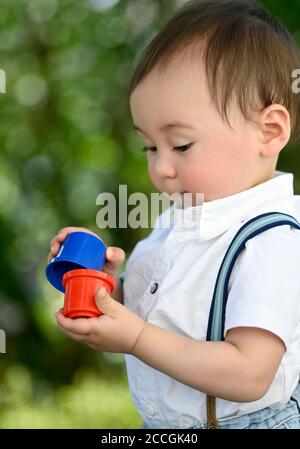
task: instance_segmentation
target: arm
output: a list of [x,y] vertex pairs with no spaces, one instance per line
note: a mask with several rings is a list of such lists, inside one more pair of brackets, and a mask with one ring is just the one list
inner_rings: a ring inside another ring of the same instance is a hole
[[101,296],[101,289],[96,292],[96,304],[103,314],[97,318],[83,318],[74,320],[64,317],[61,310],[56,315],[59,326],[63,332],[74,340],[84,342],[96,350],[110,352],[115,352],[134,355],[148,365],[184,384],[210,395],[236,402],[251,402],[262,398],[269,388],[285,351],[285,346],[282,340],[274,334],[264,329],[253,327],[236,327],[227,331],[225,341],[219,342],[198,341],[175,333],[147,322],[126,307],[115,300],[104,289]]
[[270,386],[285,351],[285,346],[282,340],[274,334],[262,329],[251,327],[244,327],[234,328],[228,331],[224,342],[213,342],[199,341],[179,335],[151,324],[147,322],[131,353],[150,366],[191,387],[216,397],[235,402],[249,402],[257,400],[264,396]]

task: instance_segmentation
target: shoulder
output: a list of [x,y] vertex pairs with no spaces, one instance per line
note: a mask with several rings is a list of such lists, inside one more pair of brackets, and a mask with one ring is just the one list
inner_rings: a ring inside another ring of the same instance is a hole
[[229,288],[238,283],[243,289],[248,288],[253,292],[259,289],[263,292],[273,295],[275,291],[281,292],[285,289],[294,289],[300,292],[300,230],[290,225],[280,225],[263,231],[246,241],[244,248],[240,253],[237,260],[234,264],[229,283]]
[[278,252],[284,254],[299,254],[300,259],[300,230],[290,225],[280,225],[266,230],[259,233],[253,237],[248,240],[245,245],[247,250],[251,250],[260,253],[266,257]]
[[[288,225],[281,225],[266,230],[249,239],[245,244],[245,250],[240,253],[240,268],[244,275],[248,272],[260,277],[264,276],[270,280],[276,276],[280,278],[284,278],[289,281],[298,279],[300,285],[300,230]],[[272,285],[276,285],[276,280],[273,279]]]
[[295,296],[299,296],[300,288],[300,230],[295,228],[290,225],[281,225],[266,230],[254,236],[247,241],[236,262],[230,280],[230,287],[236,285],[245,292],[247,288],[251,297],[255,293],[258,297],[263,293],[272,297],[276,295],[282,295],[284,291],[289,291],[294,290]]
[[[252,225],[253,222],[256,223],[255,218],[268,214],[277,213],[288,217],[294,219],[300,228],[300,196],[293,195],[286,198],[279,198],[275,201],[270,202],[262,205],[258,208],[250,213],[243,221],[246,224]],[[253,243],[272,242],[282,245],[288,244],[290,242],[299,242],[300,236],[300,229],[299,229],[291,224],[277,224],[272,227],[259,233],[249,241]]]

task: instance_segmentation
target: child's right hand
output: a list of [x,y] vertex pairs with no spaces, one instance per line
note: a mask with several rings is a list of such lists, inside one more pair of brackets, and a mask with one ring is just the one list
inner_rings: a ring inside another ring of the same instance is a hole
[[[74,232],[85,232],[94,235],[99,238],[99,236],[93,232],[85,228],[77,227],[64,227],[54,236],[50,242],[50,252],[48,256],[48,262],[54,258],[59,251],[61,245],[69,233]],[[118,247],[107,247],[105,263],[101,271],[113,276],[118,266],[122,264],[125,258],[125,254],[124,250]]]

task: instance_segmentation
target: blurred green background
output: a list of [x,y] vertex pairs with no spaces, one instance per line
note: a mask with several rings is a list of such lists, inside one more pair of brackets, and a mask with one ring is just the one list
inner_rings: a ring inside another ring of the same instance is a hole
[[[6,93],[0,95],[0,271],[0,328],[6,331],[6,354],[0,354],[0,428],[90,427],[103,428],[137,428],[143,422],[132,405],[128,388],[123,354],[96,353],[87,346],[73,342],[58,330],[54,314],[62,304],[63,296],[46,281],[44,274],[50,240],[60,228],[71,225],[87,227],[99,233],[107,245],[121,246],[128,257],[136,242],[148,234],[150,229],[98,229],[96,223],[96,197],[101,192],[112,192],[118,197],[119,184],[128,184],[128,194],[139,191],[149,194],[154,190],[148,178],[145,154],[140,151],[141,143],[133,132],[127,93],[132,72],[140,52],[184,0],[0,0],[0,68],[5,71],[7,79]],[[273,14],[281,19],[300,45],[299,0],[272,0],[260,2]],[[295,173],[295,192],[300,194],[300,148],[289,146],[280,156],[278,169]],[[124,271],[126,260],[119,271]]]

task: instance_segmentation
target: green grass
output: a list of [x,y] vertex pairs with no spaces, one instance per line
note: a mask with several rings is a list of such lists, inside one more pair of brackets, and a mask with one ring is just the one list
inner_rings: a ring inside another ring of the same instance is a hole
[[139,428],[143,421],[136,411],[131,401],[126,375],[122,374],[119,380],[112,380],[100,378],[95,372],[88,369],[83,369],[76,372],[72,384],[61,387],[53,391],[50,386],[46,384],[34,386],[29,370],[22,366],[13,366],[7,371],[3,382],[0,386],[0,428]]

